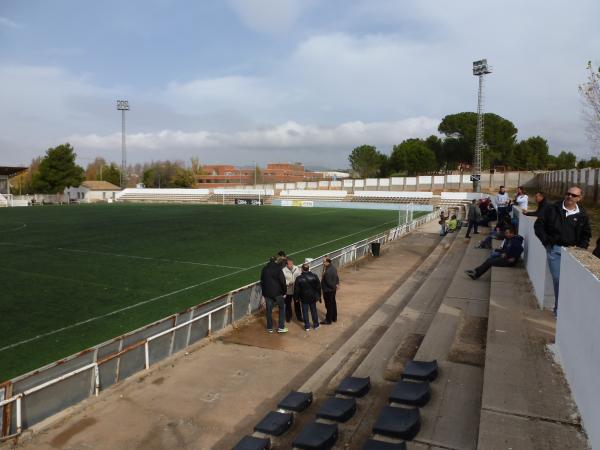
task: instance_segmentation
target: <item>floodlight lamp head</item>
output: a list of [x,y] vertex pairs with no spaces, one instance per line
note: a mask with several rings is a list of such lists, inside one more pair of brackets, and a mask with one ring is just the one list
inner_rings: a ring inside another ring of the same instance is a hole
[[485,75],[491,73],[492,71],[491,67],[487,64],[487,59],[481,59],[483,60],[474,61],[473,64],[473,75],[478,76]]
[[129,110],[129,105],[127,100],[117,100],[117,110]]

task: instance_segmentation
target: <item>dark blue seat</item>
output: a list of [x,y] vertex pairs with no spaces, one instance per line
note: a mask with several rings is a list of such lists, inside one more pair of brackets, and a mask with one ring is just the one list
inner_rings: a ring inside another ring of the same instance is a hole
[[362,448],[362,450],[406,450],[407,448],[405,442],[397,443],[393,443],[385,442],[373,439],[369,439]]
[[241,440],[237,444],[232,450],[269,450],[271,447],[271,443],[269,438],[260,438],[252,436],[246,436]]
[[437,360],[429,361],[421,361],[409,360],[405,365],[404,370],[402,374],[402,379],[412,379],[422,381],[433,381],[437,378],[438,372],[438,367]]
[[326,400],[318,410],[316,416],[320,418],[341,422],[345,422],[351,418],[356,412],[356,398],[335,398],[335,397]]
[[291,411],[297,412],[301,412],[305,410],[309,407],[313,400],[313,393],[307,393],[292,391],[278,404],[278,407],[284,409]]
[[362,397],[368,393],[370,389],[370,377],[363,378],[353,377],[347,377],[340,383],[335,392],[339,394],[354,397]]
[[327,424],[316,422],[312,422],[303,428],[297,438],[293,441],[292,446],[296,448],[311,450],[327,450],[333,447],[338,437],[338,428],[337,424]]
[[274,436],[279,436],[289,429],[293,422],[293,417],[292,413],[284,413],[271,411],[255,426],[254,430],[266,434]]
[[430,387],[428,382],[398,381],[389,397],[389,401],[403,404],[422,407],[428,403],[431,395]]
[[413,439],[420,429],[420,414],[417,408],[408,409],[404,408],[385,406],[382,410],[378,419],[373,427],[373,432],[381,435],[408,440]]

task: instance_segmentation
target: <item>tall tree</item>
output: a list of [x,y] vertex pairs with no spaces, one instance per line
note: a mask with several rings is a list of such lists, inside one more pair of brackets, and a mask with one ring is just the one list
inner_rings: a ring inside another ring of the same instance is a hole
[[548,168],[556,170],[568,169],[572,169],[576,167],[576,156],[571,152],[560,151],[562,152],[557,156],[549,158],[551,163]]
[[376,147],[368,145],[363,145],[353,149],[348,158],[352,169],[358,177],[365,178],[378,176],[384,161],[382,154],[377,151]]
[[596,157],[593,157],[588,160],[583,159],[578,162],[577,167],[578,168],[600,168],[600,159]]
[[548,162],[549,148],[546,140],[538,135],[519,142],[515,147],[512,167],[516,169],[527,170],[535,170],[546,169]]
[[107,163],[105,159],[101,157],[96,157],[93,162],[88,163],[85,173],[86,180],[99,180],[103,179],[102,174],[103,176],[103,171]]
[[587,124],[586,131],[589,139],[596,149],[600,149],[600,66],[595,71],[590,60],[587,65],[588,77],[587,81],[579,86],[579,90],[584,102],[584,113]]
[[407,139],[400,144],[394,146],[390,158],[390,164],[394,172],[405,172],[410,175],[435,171],[437,167],[437,163],[435,155],[433,151],[429,149],[421,139]]
[[120,184],[121,178],[121,168],[115,163],[113,162],[109,165],[104,166],[102,173],[102,180],[109,182],[117,186],[121,185]]
[[46,155],[42,160],[39,167],[39,171],[34,177],[32,183],[35,192],[44,193],[60,193],[67,187],[71,186],[78,187],[85,178],[83,169],[75,163],[76,154],[70,144],[66,143],[47,150]]
[[[447,145],[446,160],[449,167],[455,167],[461,162],[470,163],[473,159],[475,145],[477,118],[477,114],[470,111],[444,116],[437,130],[447,136],[445,143]],[[484,118],[484,139],[485,147],[483,153],[483,165],[488,167],[497,165],[512,166],[513,152],[518,130],[512,122],[492,113],[485,113]]]

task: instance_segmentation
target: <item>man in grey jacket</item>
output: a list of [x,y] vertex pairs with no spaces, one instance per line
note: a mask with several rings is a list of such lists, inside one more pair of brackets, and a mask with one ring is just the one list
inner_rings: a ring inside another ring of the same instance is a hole
[[321,283],[326,310],[326,319],[320,323],[322,324],[329,325],[337,321],[337,314],[336,293],[339,286],[339,277],[336,268],[332,265],[330,257],[325,257],[323,264],[323,273]]
[[467,212],[468,226],[465,238],[470,238],[470,233],[473,228],[474,234],[478,234],[478,224],[481,219],[481,212],[477,202],[474,198],[469,206]]

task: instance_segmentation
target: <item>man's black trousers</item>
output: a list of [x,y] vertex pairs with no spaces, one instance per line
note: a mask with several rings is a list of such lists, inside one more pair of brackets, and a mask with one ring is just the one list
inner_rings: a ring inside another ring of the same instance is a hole
[[323,292],[323,296],[326,309],[326,317],[325,321],[330,323],[337,321],[337,315],[336,294],[336,290],[332,290],[334,291]]
[[510,267],[515,265],[515,262],[509,262],[506,258],[500,257],[495,257],[489,258],[481,264],[481,265],[474,269],[477,277],[479,277],[489,270],[492,267]]
[[290,322],[292,318],[292,302],[294,305],[294,312],[298,321],[303,321],[302,307],[300,301],[294,301],[292,295],[285,295],[285,302],[286,308],[285,306],[286,322]]

